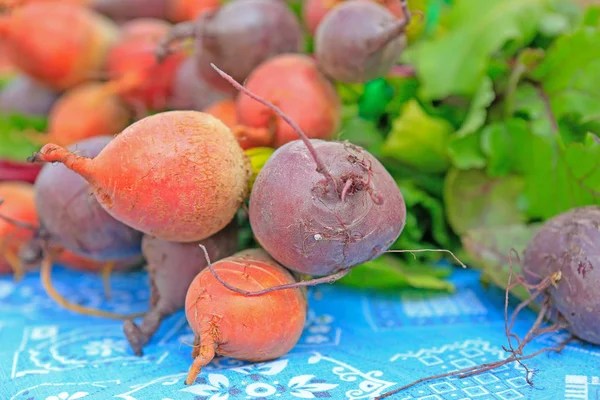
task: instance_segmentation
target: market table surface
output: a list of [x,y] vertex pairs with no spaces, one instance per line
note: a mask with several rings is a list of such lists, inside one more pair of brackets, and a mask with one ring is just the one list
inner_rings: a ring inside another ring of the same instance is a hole
[[[500,290],[482,288],[475,270],[458,270],[451,276],[457,287],[455,294],[437,294],[411,290],[399,290],[390,295],[334,285],[323,285],[311,290],[309,318],[303,336],[293,351],[280,359],[254,364],[223,358],[216,359],[201,373],[194,385],[186,386],[183,382],[190,363],[193,338],[182,311],[168,318],[140,358],[132,354],[122,333],[121,322],[79,315],[63,309],[46,295],[36,274],[30,274],[17,284],[9,276],[0,279],[0,399],[63,400],[86,399],[165,400],[170,399],[213,400],[236,399],[369,399],[419,378],[505,358],[502,348],[507,342],[504,332],[504,296]],[[395,395],[393,399],[600,399],[600,347],[575,343],[568,344],[561,354],[544,354],[525,363],[534,371],[533,388],[526,383],[524,369],[515,362],[490,372],[464,379],[448,378],[424,383]],[[77,273],[56,267],[52,275],[56,288],[68,298],[83,305],[125,313],[144,311],[150,298],[145,272],[112,275],[112,300],[105,300],[102,283],[98,275]],[[541,337],[525,348],[527,353],[555,344],[566,336],[562,332]],[[522,335],[533,322],[535,314],[527,310],[518,320],[516,331]]]

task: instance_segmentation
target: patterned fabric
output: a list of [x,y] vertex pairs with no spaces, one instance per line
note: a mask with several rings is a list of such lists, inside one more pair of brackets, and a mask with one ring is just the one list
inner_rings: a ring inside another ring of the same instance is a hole
[[[132,354],[123,336],[120,322],[78,315],[62,309],[44,294],[37,274],[31,274],[18,284],[7,277],[0,281],[0,400],[40,400],[111,399],[137,400],[314,399],[368,399],[424,376],[441,373],[503,358],[506,354],[500,347],[506,343],[503,318],[503,293],[497,290],[483,291],[475,271],[456,271],[453,279],[457,286],[455,294],[438,295],[409,290],[388,294],[357,290],[337,285],[323,285],[311,291],[309,319],[302,338],[294,350],[283,358],[259,364],[252,364],[224,358],[217,359],[202,371],[195,385],[185,386],[183,382],[189,366],[193,337],[182,312],[167,318],[141,358]],[[573,343],[567,346],[562,355],[546,354],[527,361],[527,365],[535,370],[533,388],[526,385],[524,368],[514,363],[484,374],[465,379],[448,378],[421,384],[392,397],[396,399],[450,400],[469,399],[600,399],[600,347]],[[112,300],[105,300],[101,279],[96,275],[76,273],[56,267],[53,276],[56,288],[71,300],[83,305],[124,313],[145,311],[149,297],[146,275],[141,272],[112,276]],[[528,353],[560,341],[565,335],[561,333],[547,335],[535,341],[526,349]],[[532,312],[524,312],[515,329],[522,335],[536,318]]]

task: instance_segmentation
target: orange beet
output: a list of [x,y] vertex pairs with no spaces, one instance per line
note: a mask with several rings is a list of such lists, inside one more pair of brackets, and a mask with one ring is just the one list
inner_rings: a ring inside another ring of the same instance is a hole
[[[5,200],[0,206],[0,214],[21,222],[27,223],[37,226],[38,222],[34,199],[34,190],[32,184],[23,182],[0,182],[0,199]],[[10,273],[14,271],[12,265],[18,258],[18,253],[22,245],[29,241],[33,235],[33,231],[22,227],[18,227],[4,219],[0,219],[0,247],[0,266],[0,273]]]
[[165,109],[170,98],[174,80],[180,64],[185,60],[184,52],[175,52],[160,64],[154,54],[154,50],[163,36],[167,34],[170,29],[171,25],[165,21],[157,19],[145,18],[143,19],[135,19],[123,24],[122,28],[124,33],[118,43],[113,46],[109,52],[107,69],[110,77],[115,77],[115,88],[127,103],[137,107],[141,106],[151,110],[160,110]]
[[60,162],[86,179],[90,184],[99,203],[116,219],[137,230],[168,241],[185,242],[199,241],[212,235],[224,228],[234,217],[247,194],[251,172],[250,163],[231,131],[219,120],[208,114],[196,111],[169,111],[148,116],[132,124],[116,137],[94,158],[83,157],[55,144],[48,144],[30,158],[31,161]]
[[[265,98],[276,105],[293,120],[296,121],[309,138],[328,139],[334,135],[340,123],[340,101],[334,87],[319,71],[315,62],[309,56],[301,54],[283,54],[272,58],[258,66],[248,78],[245,85],[249,90],[257,95]],[[252,99],[247,94],[240,94],[237,100],[237,111],[240,124],[252,128],[266,128],[273,129],[274,140],[272,147],[279,147],[286,143],[298,139],[297,133],[279,117],[275,116],[272,110]]]
[[22,71],[31,77],[52,88],[63,90],[90,79],[103,70],[108,49],[117,40],[119,30],[115,23],[85,7],[73,4],[53,2],[33,2],[17,8],[12,12],[1,17],[0,24],[1,38],[6,42],[12,62]]
[[180,22],[194,20],[199,17],[199,15],[205,12],[217,9],[220,5],[220,0],[173,0],[168,3],[167,8],[167,19],[173,22]]
[[238,124],[237,111],[237,106],[234,99],[226,99],[213,104],[203,111],[214,116],[219,119],[229,127],[233,132],[240,145],[244,150],[257,147],[268,147],[272,145],[274,134],[267,128],[252,128],[243,126]]
[[[186,298],[186,316],[190,326],[196,335],[196,347],[193,353],[194,361],[186,380],[188,385],[193,383],[201,369],[217,355],[254,362],[266,361],[280,357],[286,354],[295,346],[299,339],[306,321],[307,303],[304,290],[297,288],[271,292],[263,295],[249,297],[233,292],[220,283],[209,269],[204,269],[196,277],[189,287]],[[214,271],[229,284],[244,290],[256,291],[284,284],[297,282],[288,271],[278,264],[262,249],[250,249],[221,260],[213,264]]]
[[117,95],[106,92],[104,84],[97,82],[89,82],[75,87],[62,95],[52,108],[48,118],[49,141],[65,146],[75,143],[88,138],[105,135],[109,136],[117,134],[128,126],[130,119],[130,113],[128,108]]

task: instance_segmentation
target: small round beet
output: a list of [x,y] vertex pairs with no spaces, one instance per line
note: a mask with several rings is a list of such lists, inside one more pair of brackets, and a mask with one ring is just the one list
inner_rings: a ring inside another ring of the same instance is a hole
[[[247,89],[275,104],[298,124],[308,137],[320,139],[331,139],[336,132],[340,124],[341,114],[341,102],[333,85],[319,70],[314,60],[306,55],[302,54],[282,54],[274,57],[258,66],[249,76],[246,83]],[[290,125],[285,122],[266,106],[257,102],[246,94],[240,94],[237,99],[237,108],[239,123],[243,126],[254,128],[262,128],[272,135],[272,143],[265,143],[269,146],[278,147],[293,140],[297,140],[298,135]]]
[[548,287],[553,306],[564,318],[568,323],[568,329],[577,337],[591,343],[600,344],[600,325],[598,321],[600,314],[600,236],[600,206],[586,206],[564,212],[545,222],[530,242],[525,252],[523,269],[525,277],[531,284],[538,284],[545,278],[559,275],[555,284]]
[[381,5],[374,2],[361,0],[349,0],[331,10],[323,19],[317,29],[315,37],[315,54],[320,67],[326,75],[337,81],[349,83],[363,83],[385,75],[398,59],[406,45],[406,38],[404,32],[406,20],[400,20],[387,9]]
[[[305,292],[301,287],[272,292],[261,296],[247,297],[230,290],[217,280],[214,274],[207,268],[198,274],[190,285],[186,297],[185,311],[188,322],[196,337],[193,355],[194,361],[190,369],[185,384],[192,384],[203,366],[205,366],[217,355],[254,362],[266,361],[278,358],[289,352],[298,342],[306,321],[307,303]],[[296,282],[291,273],[275,262],[263,249],[250,249],[235,254],[213,264],[214,271],[229,284],[245,290],[253,291]]]
[[237,80],[244,81],[257,65],[278,54],[292,52],[300,52],[303,40],[301,27],[299,21],[287,5],[279,0],[244,0],[230,2],[213,12],[207,12],[198,19],[196,37],[196,54],[199,73],[211,84],[226,91],[233,91],[230,85],[221,78],[212,68],[210,64],[214,64],[225,70]]
[[352,144],[311,139],[310,141],[335,183],[335,187],[317,168],[307,146],[300,140],[290,142],[276,150],[258,175],[250,197],[249,218],[256,239],[271,256],[284,266],[300,273],[318,276],[329,275],[352,267],[377,257],[386,251],[398,238],[404,227],[406,216],[405,202],[397,184],[389,173],[377,159],[365,150]]

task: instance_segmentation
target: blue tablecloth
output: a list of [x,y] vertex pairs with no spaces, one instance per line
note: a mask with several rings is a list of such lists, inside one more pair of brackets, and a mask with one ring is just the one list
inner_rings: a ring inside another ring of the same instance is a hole
[[[18,284],[7,278],[0,280],[0,399],[70,400],[81,399],[167,400],[282,399],[368,399],[418,378],[503,358],[506,354],[500,347],[506,343],[503,319],[503,294],[498,290],[484,290],[479,283],[477,272],[460,270],[451,277],[457,285],[457,293],[438,295],[406,290],[389,295],[333,285],[323,285],[311,291],[309,319],[302,338],[294,350],[283,358],[259,365],[219,358],[203,371],[197,384],[187,387],[183,383],[189,364],[193,337],[182,312],[167,319],[141,358],[133,356],[123,336],[120,322],[78,315],[62,309],[43,292],[38,274],[31,274]],[[535,370],[534,387],[527,386],[524,369],[515,363],[484,374],[465,379],[451,378],[420,384],[391,398],[400,399],[596,399],[600,398],[600,348],[573,342],[560,354],[545,354],[526,363]],[[126,313],[146,310],[149,292],[145,273],[114,274],[112,278],[112,301],[105,301],[101,279],[97,275],[76,273],[56,267],[53,276],[56,288],[71,300],[84,305]],[[528,353],[562,340],[564,333],[543,336],[529,346]],[[522,334],[533,323],[534,313],[522,313],[516,331]]]

